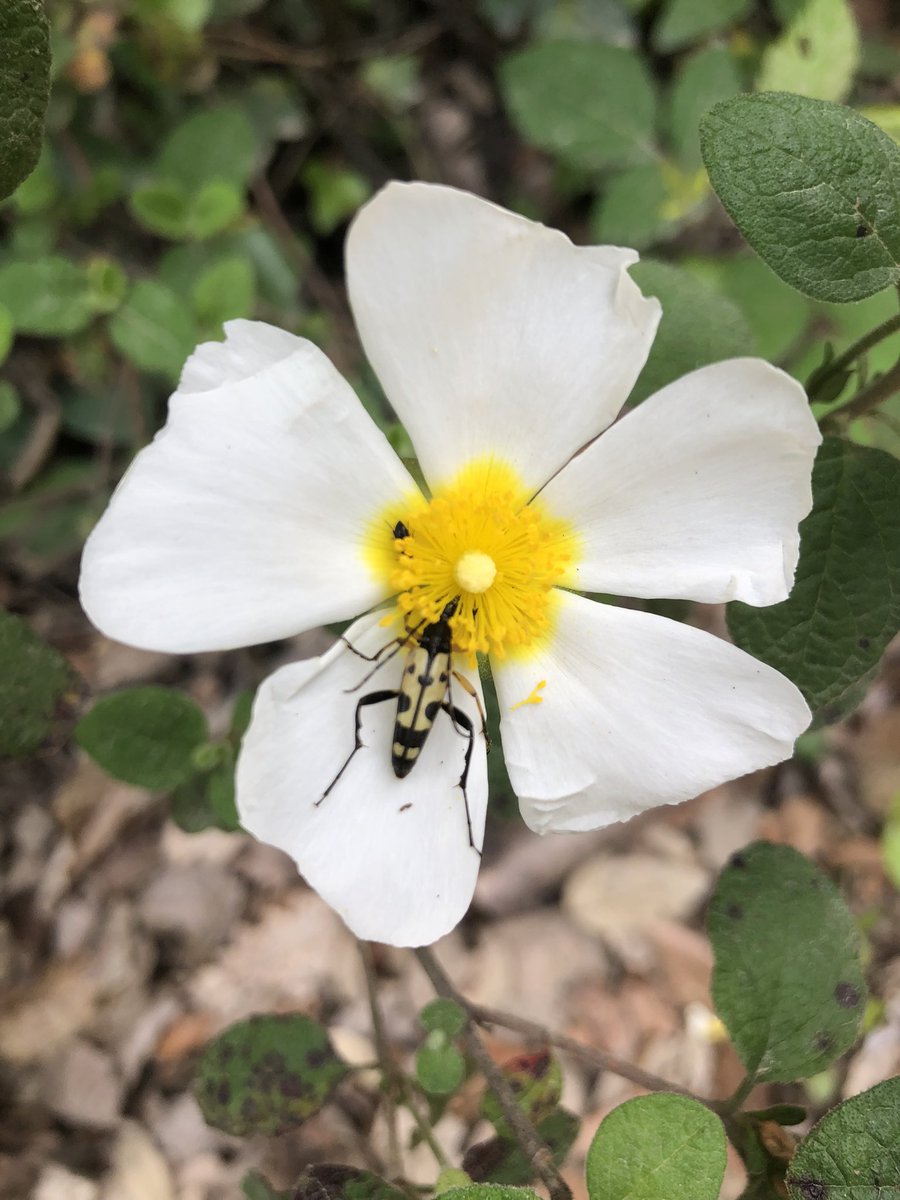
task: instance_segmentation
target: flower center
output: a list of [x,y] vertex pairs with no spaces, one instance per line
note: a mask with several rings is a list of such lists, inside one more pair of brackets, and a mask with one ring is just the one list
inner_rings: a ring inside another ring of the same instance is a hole
[[577,542],[569,525],[549,515],[538,501],[528,502],[527,492],[513,469],[492,459],[469,464],[450,484],[437,489],[431,501],[415,506],[402,520],[408,535],[394,539],[396,557],[390,583],[399,592],[397,603],[409,630],[438,620],[445,605],[456,596],[460,599],[451,623],[454,650],[474,658],[478,652],[504,656],[513,649],[529,647],[549,631],[552,613],[552,588],[570,565]]

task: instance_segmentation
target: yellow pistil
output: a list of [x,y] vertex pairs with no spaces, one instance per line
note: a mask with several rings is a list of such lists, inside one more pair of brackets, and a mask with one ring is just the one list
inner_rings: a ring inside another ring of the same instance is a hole
[[577,546],[571,527],[548,514],[538,500],[528,504],[528,494],[512,468],[492,459],[469,464],[453,481],[435,491],[433,498],[410,513],[398,513],[410,535],[394,540],[396,559],[389,583],[398,593],[397,604],[408,630],[437,620],[446,604],[456,596],[460,600],[451,624],[454,650],[467,655],[472,662],[478,652],[500,656],[532,646],[548,633],[552,617],[552,587],[570,567]]

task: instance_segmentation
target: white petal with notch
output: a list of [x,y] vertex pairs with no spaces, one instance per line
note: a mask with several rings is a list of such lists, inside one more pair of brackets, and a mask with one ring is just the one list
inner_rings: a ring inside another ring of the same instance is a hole
[[[358,700],[377,691],[397,689],[405,658],[403,649],[359,689],[351,691],[372,667],[339,642],[325,656],[284,667],[264,682],[258,693],[237,769],[237,802],[243,826],[262,841],[281,848],[294,858],[302,875],[339,914],[358,937],[400,946],[428,945],[457,925],[469,906],[480,863],[479,853],[470,845],[460,781],[468,740],[441,711],[417,762],[407,778],[397,779],[391,768],[391,743],[397,703],[390,699],[360,709],[362,746],[332,791],[317,804],[354,746],[354,713]],[[466,788],[475,846],[481,847],[487,800],[486,748],[474,700],[458,685],[452,689],[453,702],[469,716],[474,726],[474,743]],[[391,638],[374,613],[353,624],[345,636],[356,649],[371,655]],[[463,672],[476,689],[481,694],[477,673]]]
[[108,636],[139,647],[174,652],[226,649],[281,638],[321,624],[351,617],[385,598],[386,586],[366,558],[365,543],[375,515],[396,500],[399,518],[416,486],[347,383],[314,344],[259,322],[235,321],[226,325],[227,341],[200,345],[186,365],[179,388],[171,400],[167,424],[131,465],[87,543],[82,563],[81,601],[90,619]]
[[[791,755],[794,741],[810,722],[810,712],[796,685],[776,671],[714,635],[656,615],[619,608],[560,591],[554,635],[545,648],[527,657],[492,665],[500,704],[502,738],[506,765],[526,823],[538,832],[587,830],[624,820],[657,805],[683,801],[728,780],[781,761]],[[517,706],[543,679],[542,703]]]
[[442,484],[471,460],[498,453],[535,491],[583,445],[611,423],[624,402],[647,357],[660,315],[659,301],[645,298],[626,271],[639,258],[634,251],[612,247],[575,247],[565,235],[455,189],[433,185],[391,183],[362,208],[350,228],[347,246],[347,277],[352,306],[366,353],[413,443],[429,484]]

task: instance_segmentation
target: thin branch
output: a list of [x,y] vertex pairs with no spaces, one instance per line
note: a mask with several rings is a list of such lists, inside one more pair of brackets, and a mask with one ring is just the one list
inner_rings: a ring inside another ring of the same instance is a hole
[[535,1173],[547,1187],[551,1200],[573,1200],[571,1191],[555,1165],[552,1153],[518,1103],[508,1081],[502,1071],[493,1061],[477,1030],[471,1007],[450,980],[429,948],[421,948],[414,952],[438,994],[459,1004],[468,1017],[463,1038],[468,1053],[474,1060],[497,1099],[504,1116]]
[[428,1146],[438,1165],[442,1170],[452,1166],[442,1147],[437,1141],[430,1126],[419,1111],[414,1093],[405,1074],[397,1066],[392,1055],[377,994],[377,978],[371,944],[367,942],[357,941],[363,963],[379,1066],[387,1086],[387,1117],[390,1166],[396,1176],[402,1175],[402,1161],[397,1128],[395,1103],[399,1102],[410,1112],[422,1141]]
[[686,1088],[648,1072],[610,1053],[588,1045],[566,1035],[558,1033],[535,1022],[498,1010],[467,1002],[461,1001],[478,1024],[497,1025],[519,1032],[535,1042],[552,1045],[573,1055],[599,1070],[607,1071],[651,1092],[670,1092],[696,1099],[710,1107],[717,1103],[697,1096]]
[[398,1073],[395,1066],[386,1034],[377,992],[376,970],[371,944],[361,940],[356,940],[363,966],[374,1037],[381,1070],[388,1086],[383,1095],[385,1107],[388,1141],[388,1170],[393,1178],[404,1174],[398,1134],[396,1107],[396,1077]]
[[811,397],[815,398],[816,393],[821,390],[822,384],[849,366],[870,349],[900,329],[900,312],[865,334],[840,355],[831,360],[821,371],[811,391]]
[[900,391],[900,359],[894,366],[861,389],[845,403],[829,412],[822,424],[823,431],[834,427],[837,417],[842,423],[867,415],[883,401]]

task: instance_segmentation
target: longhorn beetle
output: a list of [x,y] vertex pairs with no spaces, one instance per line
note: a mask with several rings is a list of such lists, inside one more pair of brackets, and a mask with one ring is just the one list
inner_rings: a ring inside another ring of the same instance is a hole
[[[470,717],[453,703],[450,688],[451,675],[475,698],[482,721],[482,732],[487,742],[486,719],[476,692],[464,677],[451,669],[452,641],[450,621],[458,606],[459,596],[446,603],[438,620],[427,624],[423,621],[392,642],[388,642],[375,656],[364,655],[347,642],[348,648],[359,657],[375,662],[375,666],[351,691],[357,690],[405,646],[410,646],[399,688],[374,691],[361,697],[355,708],[355,746],[315,806],[319,806],[333,789],[363,744],[360,734],[362,708],[395,699],[397,705],[392,740],[391,763],[395,775],[402,779],[411,772],[427,739],[439,709],[448,714],[455,729],[468,739],[463,769],[458,785],[462,790],[465,807],[469,844],[480,855],[474,842],[466,786],[475,734]],[[405,525],[398,521],[393,534],[397,538],[408,536]]]

